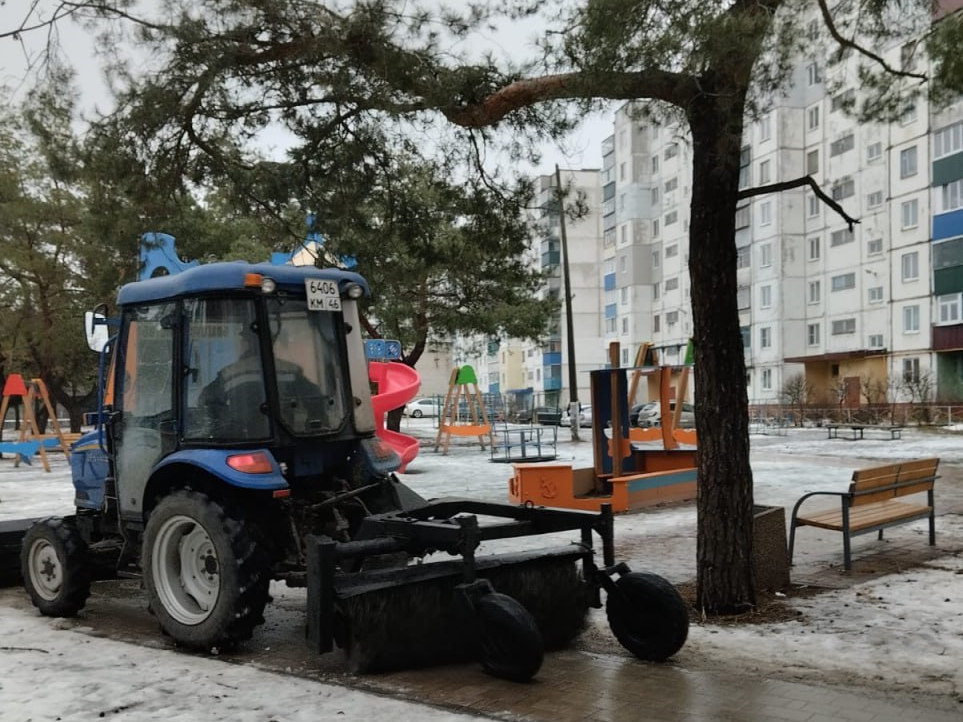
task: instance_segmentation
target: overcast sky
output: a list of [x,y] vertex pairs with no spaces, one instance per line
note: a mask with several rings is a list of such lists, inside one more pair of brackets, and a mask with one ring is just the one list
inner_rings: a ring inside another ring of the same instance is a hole
[[[81,107],[88,111],[95,109],[105,110],[110,107],[111,99],[91,37],[75,23],[65,21],[57,30],[60,46],[65,57],[76,71],[81,98]],[[587,117],[581,126],[562,142],[545,144],[542,150],[543,162],[534,170],[538,173],[552,173],[556,163],[563,168],[601,168],[601,143],[612,131],[612,117],[610,112]],[[31,63],[37,64],[47,39],[46,31],[37,31],[25,34],[18,39],[6,38],[0,39],[0,87],[6,87],[11,93],[13,103],[22,100],[31,83]],[[480,35],[475,42],[479,48],[489,47],[497,53],[513,48],[530,48],[536,27],[511,22],[503,32]],[[6,5],[3,17],[13,17],[28,0],[14,0]],[[283,141],[281,135],[272,143],[276,150]],[[11,29],[0,19],[0,32]],[[52,0],[38,0],[48,4]]]

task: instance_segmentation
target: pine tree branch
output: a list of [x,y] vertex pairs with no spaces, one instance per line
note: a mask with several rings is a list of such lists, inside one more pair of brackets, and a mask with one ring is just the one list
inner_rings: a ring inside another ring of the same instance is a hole
[[738,201],[757,196],[780,192],[808,185],[819,198],[845,220],[850,231],[854,231],[854,225],[860,223],[859,220],[848,215],[839,203],[826,194],[812,176],[806,176],[786,181],[741,190],[737,196]]

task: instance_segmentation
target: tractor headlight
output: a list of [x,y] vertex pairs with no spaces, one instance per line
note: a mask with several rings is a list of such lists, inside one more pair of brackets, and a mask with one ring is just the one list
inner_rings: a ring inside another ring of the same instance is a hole
[[277,285],[276,281],[272,278],[268,277],[264,277],[261,282],[261,291],[266,294],[272,294],[276,291]]
[[349,298],[355,300],[361,298],[364,294],[364,289],[360,284],[354,283],[348,283],[345,289],[345,295]]

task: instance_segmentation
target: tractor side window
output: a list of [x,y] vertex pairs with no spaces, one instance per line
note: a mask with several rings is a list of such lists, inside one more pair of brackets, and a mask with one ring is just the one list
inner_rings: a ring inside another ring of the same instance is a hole
[[[127,310],[123,329],[124,339],[119,346],[118,362],[123,372],[118,379],[120,407],[123,411],[116,439],[118,446],[118,473],[132,489],[145,484],[153,467],[162,456],[173,449],[174,431],[172,378],[173,362],[175,305],[168,303]],[[127,499],[120,501],[123,509]]]
[[197,299],[184,304],[187,321],[185,356],[185,437],[194,439],[239,441],[269,438],[271,434],[269,418],[266,412],[266,397],[262,357],[253,301],[236,299]]
[[280,419],[291,432],[298,435],[310,435],[336,432],[343,427],[347,416],[345,380],[346,370],[336,325],[337,316],[331,312],[308,311],[305,301],[292,299],[269,299],[268,314],[276,372]]

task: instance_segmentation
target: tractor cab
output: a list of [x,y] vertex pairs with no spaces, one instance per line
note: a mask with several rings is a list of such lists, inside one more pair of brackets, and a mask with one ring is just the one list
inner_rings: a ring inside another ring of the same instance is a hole
[[[121,515],[134,520],[145,513],[152,485],[164,485],[173,474],[209,476],[240,488],[280,492],[300,483],[324,484],[333,475],[346,478],[357,472],[349,467],[360,456],[368,468],[382,474],[398,467],[397,455],[377,442],[356,300],[368,291],[362,277],[345,271],[236,263],[221,263],[195,267],[178,274],[127,284],[119,293],[120,320],[106,386],[106,446],[113,461]],[[79,507],[98,508],[104,499],[97,492],[104,479],[76,479]]]

